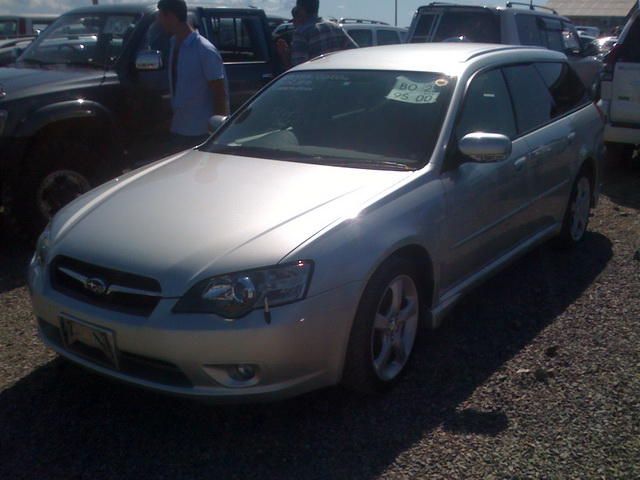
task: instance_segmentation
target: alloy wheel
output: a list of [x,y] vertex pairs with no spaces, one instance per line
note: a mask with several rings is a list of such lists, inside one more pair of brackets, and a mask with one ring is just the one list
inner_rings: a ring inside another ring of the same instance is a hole
[[373,368],[377,376],[384,381],[390,381],[399,375],[407,362],[413,348],[417,332],[419,315],[419,298],[417,288],[413,279],[407,275],[399,275],[392,280],[386,288],[377,308],[371,338],[371,348]]
[[576,186],[576,193],[574,201],[571,207],[571,212],[572,216],[571,221],[571,227],[570,231],[572,239],[577,242],[582,238],[586,230],[589,218],[591,203],[591,187],[589,179],[583,175],[579,180]]

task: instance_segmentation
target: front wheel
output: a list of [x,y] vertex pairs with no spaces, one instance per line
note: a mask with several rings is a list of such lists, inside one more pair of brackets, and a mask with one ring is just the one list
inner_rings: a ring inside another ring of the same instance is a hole
[[570,248],[578,244],[583,240],[587,230],[591,211],[593,194],[592,191],[592,179],[587,170],[583,168],[576,179],[573,186],[568,206],[563,220],[563,224],[561,232],[558,237],[557,242],[558,246],[565,248]]
[[373,393],[383,391],[393,385],[404,371],[412,353],[418,331],[421,301],[421,296],[416,268],[411,262],[400,258],[395,258],[386,262],[374,275],[367,286],[361,300],[351,332],[343,379],[343,384],[351,389],[366,393]]

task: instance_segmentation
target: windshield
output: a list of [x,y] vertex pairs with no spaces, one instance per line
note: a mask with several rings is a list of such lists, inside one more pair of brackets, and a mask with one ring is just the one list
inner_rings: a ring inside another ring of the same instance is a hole
[[0,38],[12,37],[17,35],[17,21],[13,20],[0,20]]
[[75,14],[63,16],[47,29],[25,52],[20,58],[19,62],[47,65],[79,65],[101,67],[106,67],[114,64],[121,54],[127,41],[131,35],[139,16],[134,14]]
[[450,99],[453,83],[449,77],[438,73],[381,71],[303,71],[285,75],[236,115],[233,120],[203,148],[207,151],[311,163],[334,164],[363,168],[382,168],[415,169],[425,164],[432,155]]

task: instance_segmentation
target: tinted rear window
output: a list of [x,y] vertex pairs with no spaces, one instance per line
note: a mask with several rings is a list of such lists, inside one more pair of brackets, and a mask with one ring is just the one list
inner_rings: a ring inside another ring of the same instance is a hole
[[621,48],[621,53],[620,60],[630,62],[640,62],[640,16],[637,16],[633,24],[625,37],[624,42]]
[[573,69],[566,64],[553,62],[554,63],[542,63],[536,64],[536,68],[540,73],[552,96],[554,101],[554,107],[552,112],[552,116],[559,116],[580,106],[588,102],[586,89],[582,82]]
[[373,45],[373,35],[371,30],[367,29],[351,29],[347,31],[347,32],[350,37],[357,43],[359,47],[367,47]]
[[399,38],[398,32],[391,30],[377,30],[377,41],[378,45],[388,45],[397,44],[401,43],[400,36]]

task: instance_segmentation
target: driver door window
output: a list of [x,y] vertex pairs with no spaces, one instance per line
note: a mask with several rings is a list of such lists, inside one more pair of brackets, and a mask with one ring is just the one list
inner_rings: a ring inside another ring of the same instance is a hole
[[516,136],[516,128],[510,96],[503,76],[500,70],[493,70],[478,75],[470,85],[456,130],[456,140],[460,140],[464,135],[474,132],[496,133],[505,135],[512,139]]

